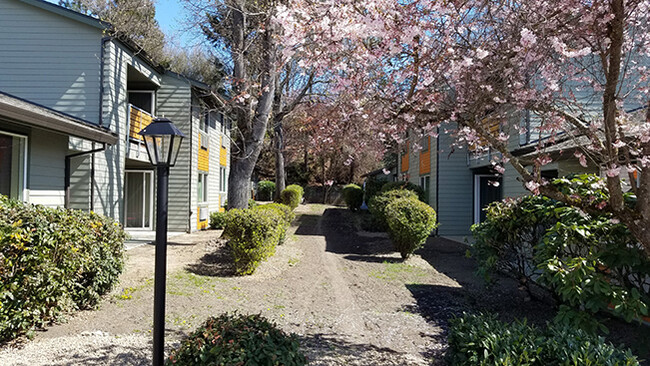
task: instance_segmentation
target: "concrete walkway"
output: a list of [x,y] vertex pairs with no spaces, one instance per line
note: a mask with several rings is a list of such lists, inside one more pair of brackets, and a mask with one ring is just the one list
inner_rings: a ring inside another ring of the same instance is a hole
[[[126,229],[127,233],[129,234],[130,238],[125,241],[125,249],[130,250],[146,244],[153,244],[156,235],[156,231],[144,230],[130,230]],[[169,239],[187,233],[181,232],[168,232],[167,238]]]

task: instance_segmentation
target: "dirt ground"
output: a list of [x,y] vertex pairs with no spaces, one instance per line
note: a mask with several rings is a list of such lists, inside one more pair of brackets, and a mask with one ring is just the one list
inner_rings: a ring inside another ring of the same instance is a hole
[[[253,276],[234,277],[219,231],[208,231],[174,237],[169,244],[166,310],[166,342],[169,350],[208,317],[228,311],[259,313],[276,322],[282,329],[299,334],[304,349],[313,365],[415,365],[444,364],[443,355],[446,348],[446,331],[448,317],[466,310],[496,311],[505,320],[524,316],[541,324],[553,316],[552,304],[528,299],[512,280],[504,279],[495,287],[487,289],[474,275],[475,263],[464,255],[467,249],[464,245],[440,238],[432,238],[424,248],[406,262],[402,262],[385,234],[360,231],[355,214],[341,208],[319,205],[304,205],[298,208],[299,216],[290,230],[287,243],[278,247],[276,255],[260,266]],[[153,268],[154,246],[146,245],[128,251],[127,265],[119,286],[103,301],[97,310],[81,312],[41,332],[21,350],[0,350],[0,365],[8,354],[43,352],[54,344],[74,343],[82,335],[107,340],[95,349],[87,342],[76,350],[67,350],[38,356],[40,361],[13,364],[148,364],[153,306]],[[611,340],[648,337],[646,330],[614,324]],[[129,348],[111,352],[110,339],[129,340]],[[118,354],[99,360],[97,354],[104,351]],[[624,337],[629,332],[643,336]]]

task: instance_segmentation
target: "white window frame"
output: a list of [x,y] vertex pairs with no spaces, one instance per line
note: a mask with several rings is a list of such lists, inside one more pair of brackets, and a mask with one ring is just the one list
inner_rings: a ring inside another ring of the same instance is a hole
[[27,192],[28,162],[28,154],[29,148],[28,150],[29,139],[27,135],[13,133],[2,130],[0,130],[0,134],[6,135],[8,136],[21,138],[24,140],[23,155],[23,171],[22,186],[20,190],[20,195],[17,199],[28,202],[29,201]]
[[494,174],[474,174],[474,201],[473,205],[474,209],[474,224],[478,224],[480,221],[480,215],[481,211],[480,202],[480,178],[490,178],[500,179]]
[[201,187],[202,184],[202,190],[201,192],[203,197],[200,197],[198,190],[197,191],[197,200],[199,204],[207,204],[208,202],[208,173],[200,172],[199,171],[198,176],[197,188]]
[[[150,113],[152,116],[156,116],[156,91],[154,90],[127,90],[127,101],[128,99],[128,94],[133,93],[147,94],[151,94],[152,96],[152,110]],[[134,106],[135,107],[139,109],[141,109],[140,107]],[[143,111],[148,113],[150,112],[148,112],[143,110]]]

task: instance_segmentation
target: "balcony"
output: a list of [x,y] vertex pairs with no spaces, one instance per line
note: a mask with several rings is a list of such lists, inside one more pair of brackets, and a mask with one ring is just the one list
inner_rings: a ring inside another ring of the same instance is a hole
[[144,143],[142,136],[138,134],[142,129],[150,124],[155,117],[149,113],[139,108],[129,104],[129,137],[138,141]]

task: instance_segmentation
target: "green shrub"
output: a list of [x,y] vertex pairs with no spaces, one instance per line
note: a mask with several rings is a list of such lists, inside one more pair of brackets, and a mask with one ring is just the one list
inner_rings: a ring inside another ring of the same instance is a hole
[[275,192],[276,186],[274,182],[270,181],[260,181],[257,185],[257,200],[262,201],[273,201],[273,195]]
[[291,208],[287,206],[282,204],[273,203],[271,204],[266,204],[255,207],[255,210],[259,211],[264,213],[273,219],[276,223],[279,233],[278,244],[282,244],[286,239],[286,232],[288,229],[295,216]]
[[299,341],[295,334],[287,334],[260,315],[243,315],[226,313],[218,317],[208,318],[206,322],[181,343],[180,347],[172,352],[166,365],[190,366],[201,365],[237,365],[300,366],[308,364],[306,358],[299,349]]
[[418,199],[423,202],[426,202],[428,198],[426,196],[425,192],[421,187],[410,182],[399,181],[397,182],[389,182],[384,184],[381,189],[381,193],[393,190],[407,190],[412,191],[416,193]]
[[298,207],[301,201],[302,196],[299,190],[291,186],[287,188],[281,192],[281,203],[287,205],[293,210]]
[[227,213],[225,212],[214,212],[210,214],[210,216],[209,225],[211,229],[215,229],[219,230],[224,228],[226,224],[227,217]]
[[287,185],[286,189],[294,189],[298,191],[300,195],[301,201],[304,196],[304,188],[301,186],[296,184],[292,184],[288,186]]
[[363,192],[362,188],[355,184],[349,184],[344,186],[342,191],[343,197],[346,203],[347,207],[353,211],[357,211],[361,206],[363,202]]
[[64,311],[90,308],[96,305],[104,293],[108,292],[117,281],[123,267],[123,251],[126,235],[121,226],[110,219],[93,213],[62,209],[54,209],[27,204],[0,196],[0,341],[11,339],[32,329],[54,320]]
[[[479,262],[479,272],[489,280],[492,273],[498,270],[503,271],[518,279],[523,286],[536,285],[554,294],[561,304],[556,321],[592,332],[605,329],[593,314],[609,309],[627,321],[647,315],[650,302],[650,262],[643,254],[642,249],[624,225],[613,221],[611,215],[605,212],[599,215],[588,214],[578,209],[544,197],[530,196],[514,200],[508,200],[492,204],[486,209],[487,219],[472,229],[476,242],[472,248],[472,254]],[[571,177],[556,179],[552,183],[567,194],[581,200],[585,199],[597,205],[608,197],[605,185],[601,178],[591,175],[579,175]]]
[[278,225],[278,220],[280,220],[280,215],[276,213],[270,214],[264,211],[260,211],[256,209],[233,209],[228,212],[227,222],[222,235],[228,240],[228,248],[230,249],[234,262],[235,272],[240,275],[252,274],[259,265],[261,261],[273,255],[281,233],[281,229]]
[[385,180],[380,180],[376,178],[372,177],[367,179],[366,179],[364,187],[364,198],[366,202],[370,202],[371,199],[381,192],[381,188],[388,182]]
[[370,200],[369,205],[369,210],[373,217],[374,221],[377,225],[378,229],[384,231],[388,231],[388,225],[386,218],[385,210],[389,203],[396,199],[403,198],[408,198],[417,199],[417,196],[415,192],[408,190],[390,190],[377,195]]
[[418,200],[411,198],[401,198],[393,200],[389,203],[385,210],[386,218],[389,228],[389,234],[397,251],[399,251],[403,259],[408,258],[413,252],[421,247],[436,226],[436,213],[430,206]]
[[608,343],[602,338],[589,335],[582,330],[564,326],[552,325],[545,329],[529,326],[524,322],[504,323],[499,321],[492,315],[482,315],[462,314],[464,316],[450,320],[448,359],[450,365],[497,365],[510,366],[527,365],[534,366],[557,365],[639,365],[637,358],[628,350],[619,349]]

